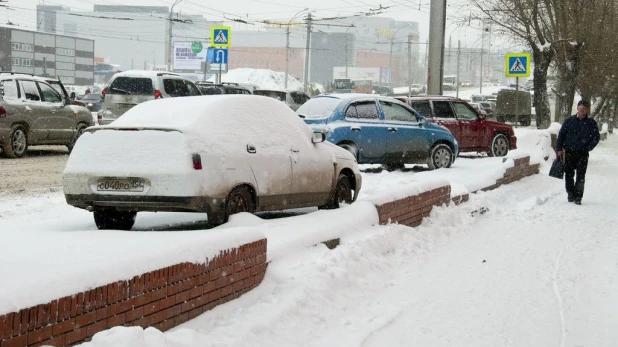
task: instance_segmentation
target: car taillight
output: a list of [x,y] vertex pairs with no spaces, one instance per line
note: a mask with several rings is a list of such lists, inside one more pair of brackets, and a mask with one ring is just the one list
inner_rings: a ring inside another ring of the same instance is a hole
[[106,92],[106,88],[104,88],[101,92],[101,101],[104,101],[105,97],[107,90]]
[[163,98],[163,97],[160,91],[159,90],[155,90],[154,94],[155,98],[155,99],[159,99]]
[[0,106],[0,118],[6,118],[7,113],[4,107]]
[[193,168],[196,170],[202,170],[202,165],[201,158],[200,154],[194,153],[192,156]]

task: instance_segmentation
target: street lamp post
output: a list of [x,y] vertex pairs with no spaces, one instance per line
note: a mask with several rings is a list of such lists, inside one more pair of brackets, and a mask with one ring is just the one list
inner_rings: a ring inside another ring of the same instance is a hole
[[392,67],[393,53],[394,39],[398,31],[405,28],[406,27],[401,27],[394,32],[391,37],[390,44],[389,66],[389,73],[390,77],[389,82],[389,86],[393,87],[392,86],[392,80],[393,72]]
[[172,28],[173,10],[176,5],[182,1],[183,0],[175,0],[170,9],[170,11],[168,21],[169,28],[168,31],[168,42],[166,56],[166,60],[168,68],[168,71],[172,71],[172,50],[173,52],[172,43]]
[[291,23],[297,16],[303,12],[308,10],[308,8],[305,8],[297,13],[290,19],[286,25],[286,51],[285,72],[285,76],[284,87],[286,90],[288,86],[288,82],[289,60],[289,45],[290,27]]

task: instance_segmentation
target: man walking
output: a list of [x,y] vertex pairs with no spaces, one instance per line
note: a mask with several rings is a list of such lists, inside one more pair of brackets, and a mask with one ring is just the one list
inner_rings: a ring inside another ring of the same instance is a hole
[[[565,155],[565,183],[568,196],[568,201],[580,205],[583,197],[585,180],[585,176],[588,164],[589,152],[594,149],[600,139],[600,135],[596,121],[589,117],[588,113],[590,108],[590,102],[582,100],[578,102],[577,110],[577,114],[566,119],[559,132],[556,148],[558,157]],[[575,173],[577,173],[576,181],[574,182]]]

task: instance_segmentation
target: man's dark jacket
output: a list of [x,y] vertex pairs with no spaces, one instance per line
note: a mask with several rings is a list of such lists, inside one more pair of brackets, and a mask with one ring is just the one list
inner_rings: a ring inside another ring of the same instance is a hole
[[566,119],[559,132],[556,146],[556,150],[579,151],[589,151],[593,150],[600,140],[600,135],[596,121],[587,116],[582,119],[580,119],[575,115]]

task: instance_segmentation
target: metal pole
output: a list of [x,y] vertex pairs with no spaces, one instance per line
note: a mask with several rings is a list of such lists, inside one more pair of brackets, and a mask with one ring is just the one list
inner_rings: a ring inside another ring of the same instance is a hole
[[347,33],[346,31],[345,40],[345,77],[346,79],[349,78],[348,75],[348,38]]
[[[303,90],[306,94],[307,93],[308,85],[309,74],[310,54],[310,47],[311,25],[312,18],[311,17],[311,13],[309,13],[307,17],[307,30],[305,60],[304,83]],[[347,57],[347,53],[346,51],[346,55]]]
[[444,45],[446,10],[446,0],[431,0],[430,11],[430,22],[428,62],[428,86],[427,95],[442,95],[443,83],[442,85],[443,75]]
[[519,120],[519,77],[515,77],[515,126],[517,129],[517,125]]
[[393,53],[394,37],[394,33],[393,36],[391,38],[390,46],[389,65],[389,72],[391,76],[391,77],[389,80],[389,87],[392,87],[392,61]]
[[287,89],[288,87],[288,83],[289,55],[289,39],[290,33],[289,24],[288,22],[286,33],[286,51],[285,70],[285,75],[284,88]]
[[172,65],[173,60],[172,59],[173,50],[172,43],[172,24],[173,10],[176,5],[182,1],[183,0],[176,0],[172,5],[170,11],[168,19],[168,26],[169,24],[168,33],[168,42],[166,53],[166,57],[165,61],[167,62],[168,71],[172,71],[173,70]]
[[457,60],[457,67],[456,72],[457,70],[456,79],[456,97],[459,97],[460,81],[460,77],[459,79],[460,73],[460,58],[461,54],[460,45],[460,40],[458,40]]
[[482,28],[481,47],[480,60],[480,88],[479,93],[482,94],[483,80],[483,74],[484,70],[483,63],[484,43],[485,27],[485,21],[486,20],[482,19],[483,23]]
[[412,85],[411,76],[412,65],[411,56],[411,36],[409,33],[408,38],[408,43],[407,41],[408,47],[408,98],[412,97],[411,96],[411,83]]

